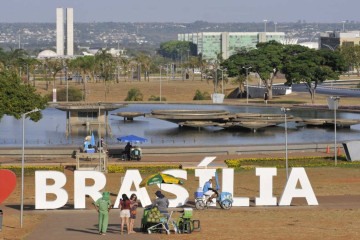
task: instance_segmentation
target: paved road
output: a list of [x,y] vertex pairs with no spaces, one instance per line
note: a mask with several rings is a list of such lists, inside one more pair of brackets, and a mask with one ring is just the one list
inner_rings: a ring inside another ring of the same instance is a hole
[[[316,89],[316,93],[319,94],[334,95],[346,97],[359,97],[360,95],[360,90],[342,88],[335,85],[331,87],[332,86],[324,85],[318,85]],[[293,84],[292,89],[292,91],[297,92],[308,92],[307,88],[305,84]]]

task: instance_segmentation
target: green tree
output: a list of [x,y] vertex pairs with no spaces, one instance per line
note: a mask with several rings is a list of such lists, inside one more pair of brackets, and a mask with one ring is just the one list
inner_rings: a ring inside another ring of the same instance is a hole
[[346,62],[347,66],[348,66],[348,70],[353,70],[353,69],[357,71],[357,75],[360,76],[360,45],[357,45],[343,44],[340,49],[341,54]]
[[[149,82],[150,70],[152,62],[151,58],[150,56],[145,54],[146,53],[139,53],[136,57],[135,59],[141,66],[144,70],[144,75],[145,81],[148,80]],[[139,78],[141,74],[140,72],[139,76]]]
[[[82,91],[74,87],[69,87],[67,92],[66,88],[63,88],[58,91],[57,92],[57,100],[61,102],[62,101],[66,101],[66,96],[68,93],[68,101],[81,101],[83,97]],[[48,101],[52,101],[52,94],[48,94],[47,97]]]
[[90,77],[91,81],[94,81],[95,71],[95,67],[96,65],[94,56],[85,56],[83,57],[79,57],[74,59],[70,61],[68,65],[71,70],[75,71],[80,73],[82,77],[84,96],[84,100],[86,101],[87,83],[87,78]]
[[287,46],[285,51],[286,55],[282,69],[282,71],[285,75],[288,84],[304,82],[311,96],[312,103],[316,102],[315,101],[315,93],[317,85],[327,79],[338,79],[341,73],[346,70],[346,63],[343,57],[341,56],[339,51],[323,50],[315,50],[304,47],[298,46]]
[[272,91],[273,81],[276,77],[282,67],[284,52],[283,54],[284,45],[281,44],[275,41],[269,41],[271,42],[261,43],[257,44],[257,49],[250,50],[248,56],[248,62],[249,62],[246,66],[251,66],[251,72],[254,72],[258,74],[264,85],[268,94],[269,99],[272,99]]
[[[30,85],[23,83],[15,73],[8,70],[0,71],[0,119],[5,115],[12,116],[17,119],[21,118],[22,114],[31,111],[36,108],[41,109],[45,109],[47,102],[46,98],[41,96],[37,94],[35,88]],[[42,117],[41,112],[36,112],[29,115],[30,119],[34,121],[38,121]]]
[[102,49],[97,52],[95,56],[95,61],[97,70],[100,74],[101,78],[103,78],[105,82],[110,80],[112,78],[112,74],[114,73],[115,66],[115,62],[112,56],[108,51],[107,49]]
[[[249,51],[245,50],[246,49],[241,50],[236,54],[232,56],[222,64],[222,65],[228,69],[229,76],[235,76],[240,73],[240,75],[246,75],[246,70],[242,67],[251,67],[251,72],[257,73],[265,86],[270,100],[272,97],[272,89],[273,81],[279,72],[282,67],[284,55],[284,45],[274,41],[263,43],[258,43],[257,48]],[[239,81],[243,78],[239,77]]]
[[197,54],[197,46],[191,42],[172,40],[174,41],[170,41],[161,43],[158,52],[161,56],[175,60],[180,58],[182,53],[183,54],[189,54],[189,56],[196,56]]

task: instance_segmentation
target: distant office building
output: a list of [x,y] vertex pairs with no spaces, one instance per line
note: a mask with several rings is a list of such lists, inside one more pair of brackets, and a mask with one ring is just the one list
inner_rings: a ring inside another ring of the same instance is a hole
[[343,45],[360,45],[360,31],[353,31],[349,32],[344,32],[340,33],[340,43],[341,47]]
[[334,31],[330,32],[320,33],[319,44],[319,48],[322,49],[327,49],[334,50],[339,47],[343,45],[359,45],[360,43],[360,31],[343,32]]
[[227,59],[232,55],[237,53],[240,49],[250,49],[255,48],[258,43],[263,42],[267,42],[273,40],[280,42],[284,41],[285,37],[285,33],[281,32],[202,32],[198,33],[194,33],[178,34],[178,41],[188,41],[193,43],[197,45],[197,54],[202,54],[203,58],[209,60],[213,60],[217,59],[218,54],[221,54],[223,59]]
[[[66,8],[66,19],[64,19],[64,9],[62,8],[57,8],[56,11],[56,46],[57,50],[56,51],[58,56],[64,56],[65,54],[65,45],[66,47],[66,55],[69,56],[73,56],[74,54],[74,47],[73,38],[74,40],[73,31],[73,8]],[[66,26],[66,35],[64,32],[64,23]]]

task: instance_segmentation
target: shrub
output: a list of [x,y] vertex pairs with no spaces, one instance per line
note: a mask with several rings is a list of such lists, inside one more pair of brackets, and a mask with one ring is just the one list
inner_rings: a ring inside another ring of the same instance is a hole
[[133,88],[129,90],[126,99],[125,97],[125,101],[143,101],[143,95],[140,91],[140,90],[136,88]]
[[[149,99],[147,100],[150,101],[160,101],[160,97],[158,96],[151,95]],[[166,101],[166,98],[165,97],[161,97],[161,101]]]
[[196,90],[195,95],[193,99],[194,100],[211,100],[211,97],[209,93],[205,91],[206,92],[201,92],[200,90]]
[[178,167],[178,165],[133,165],[129,166],[119,165],[108,165],[108,173],[124,173],[128,170],[133,169],[138,169],[140,173],[145,173],[152,174],[156,173],[169,169],[177,169]]
[[[69,87],[68,90],[68,101],[79,101],[83,100],[83,95],[81,90],[73,87]],[[67,92],[66,88],[64,88],[59,90],[58,89],[56,96],[57,94],[57,101],[66,101],[66,92]],[[54,100],[53,99],[53,94],[51,93],[47,95],[47,99],[50,101]]]

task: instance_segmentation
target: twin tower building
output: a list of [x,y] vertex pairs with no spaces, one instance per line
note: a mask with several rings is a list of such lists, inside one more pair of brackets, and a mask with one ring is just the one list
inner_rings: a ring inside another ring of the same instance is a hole
[[57,8],[56,11],[56,52],[58,56],[73,56],[74,54],[74,37],[73,12],[73,8],[67,8],[65,9],[61,8]]

